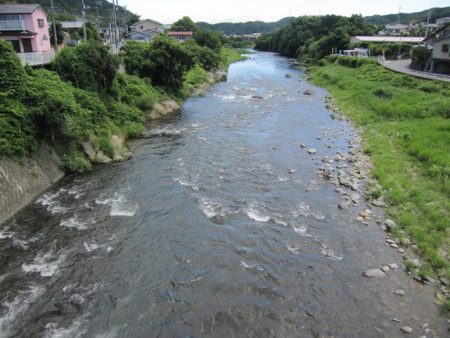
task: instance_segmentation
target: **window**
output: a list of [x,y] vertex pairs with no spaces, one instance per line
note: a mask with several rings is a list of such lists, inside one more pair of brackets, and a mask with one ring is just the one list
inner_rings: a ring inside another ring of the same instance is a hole
[[444,54],[445,53],[449,52],[449,44],[443,44],[441,48],[441,50]]
[[38,19],[38,26],[42,28],[43,26],[44,28],[44,19]]

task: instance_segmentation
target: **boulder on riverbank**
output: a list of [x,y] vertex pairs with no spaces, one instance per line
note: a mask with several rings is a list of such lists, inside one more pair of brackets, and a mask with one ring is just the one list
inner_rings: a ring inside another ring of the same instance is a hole
[[152,119],[159,119],[164,117],[176,111],[180,108],[180,105],[174,100],[166,100],[159,103],[155,103],[152,110],[149,114],[149,118]]
[[105,164],[110,163],[114,161],[123,161],[130,158],[132,154],[128,150],[125,144],[125,139],[121,135],[114,134],[109,138],[109,143],[113,150],[113,154],[110,154],[110,156],[106,155],[104,151],[98,148],[96,148],[91,140],[83,143],[83,149],[90,162],[95,163]]

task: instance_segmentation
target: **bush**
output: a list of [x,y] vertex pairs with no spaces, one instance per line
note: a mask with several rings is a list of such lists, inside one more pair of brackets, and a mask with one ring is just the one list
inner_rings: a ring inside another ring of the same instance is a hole
[[81,44],[73,48],[65,48],[56,56],[53,62],[52,67],[60,76],[64,80],[70,82],[76,87],[90,91],[103,92],[108,92],[112,85],[118,65],[118,61],[116,57],[109,52],[108,48],[95,41],[91,41]]
[[90,162],[87,160],[82,152],[77,151],[69,155],[66,155],[63,160],[64,164],[64,167],[70,172],[75,173],[82,174],[90,170],[91,170],[92,166]]
[[126,137],[136,138],[140,136],[144,133],[145,128],[143,124],[134,122],[130,122],[126,123],[123,129]]
[[190,54],[192,58],[194,63],[201,65],[207,71],[218,68],[219,64],[219,55],[211,49],[207,47],[202,47],[197,44],[192,40],[191,40],[185,44],[184,47]]
[[33,75],[29,77],[27,84],[26,106],[31,110],[33,119],[36,126],[37,133],[40,138],[53,141],[58,137],[65,137],[70,136],[66,118],[71,115],[77,115],[79,112],[79,107],[73,95],[71,87],[67,84],[60,80],[57,74],[46,70],[41,69],[33,72]]
[[36,131],[28,110],[21,102],[14,100],[0,100],[0,158],[5,157],[12,157],[14,156],[23,157],[37,149],[38,143],[36,136]]
[[8,97],[14,97],[14,99],[20,99],[23,95],[25,91],[25,86],[26,74],[17,55],[14,51],[11,44],[4,40],[0,39],[0,99],[4,99]]

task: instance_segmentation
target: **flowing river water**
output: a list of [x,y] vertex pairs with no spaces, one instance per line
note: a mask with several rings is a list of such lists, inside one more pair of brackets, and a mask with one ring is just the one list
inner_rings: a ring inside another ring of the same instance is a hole
[[[253,53],[248,60],[230,66],[228,81],[209,88],[204,96],[187,100],[179,114],[165,121],[150,124],[146,136],[129,144],[135,156],[129,161],[100,167],[85,176],[65,178],[0,227],[0,337],[311,337],[401,337],[400,326],[411,326],[414,336],[443,337],[447,335],[447,323],[433,302],[433,289],[419,284],[404,273],[401,255],[385,243],[385,235],[372,220],[366,226],[355,220],[358,212],[367,208],[363,200],[349,210],[337,209],[340,199],[335,186],[316,174],[323,156],[333,157],[349,150],[349,142],[357,136],[351,124],[331,117],[324,100],[327,93],[302,79],[302,71],[294,68],[291,61],[269,53]],[[394,263],[401,267],[387,272],[384,278],[365,278],[361,273],[366,270]],[[306,150],[311,147],[317,150],[317,156],[309,155]],[[313,90],[313,95],[302,95],[305,89]],[[404,297],[393,293],[400,289],[405,292]]]

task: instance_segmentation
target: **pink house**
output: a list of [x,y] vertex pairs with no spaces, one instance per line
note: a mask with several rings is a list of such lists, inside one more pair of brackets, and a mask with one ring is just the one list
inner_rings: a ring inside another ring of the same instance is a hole
[[16,5],[0,5],[0,38],[9,41],[24,63],[35,65],[48,63],[55,54],[50,43],[49,28],[49,24],[47,20],[47,14],[41,6],[37,4],[18,4]]

